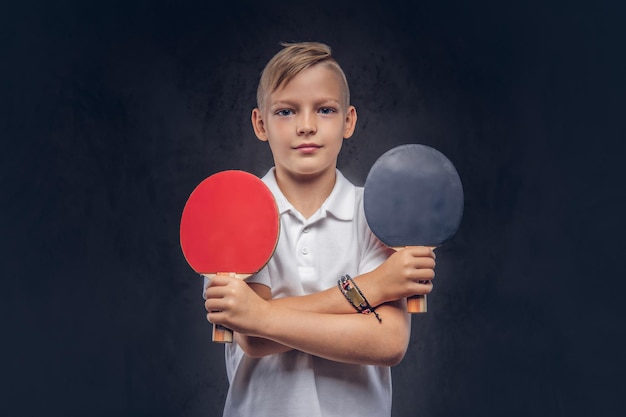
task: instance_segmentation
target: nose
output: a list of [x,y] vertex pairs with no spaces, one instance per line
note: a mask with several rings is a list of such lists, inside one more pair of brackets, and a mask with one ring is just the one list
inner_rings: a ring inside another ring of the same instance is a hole
[[298,135],[310,135],[316,133],[316,125],[315,116],[312,112],[306,111],[300,113],[300,117],[298,119],[297,131]]

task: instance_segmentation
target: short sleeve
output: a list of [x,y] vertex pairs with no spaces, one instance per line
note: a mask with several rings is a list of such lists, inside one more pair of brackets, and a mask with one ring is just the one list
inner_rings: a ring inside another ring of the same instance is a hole
[[370,232],[365,235],[361,259],[359,266],[359,274],[363,274],[371,271],[375,269],[394,253],[394,250],[388,247],[381,242]]
[[268,264],[267,266],[266,264],[260,271],[246,279],[246,282],[251,283],[255,283],[262,284],[270,288],[271,289],[272,288],[271,283]]
[[361,247],[360,248],[359,274],[363,274],[371,271],[375,269],[394,253],[393,249],[388,247],[379,240],[373,233],[369,227],[366,220],[362,202],[362,187],[358,196],[359,198],[355,220],[357,223],[359,239]]

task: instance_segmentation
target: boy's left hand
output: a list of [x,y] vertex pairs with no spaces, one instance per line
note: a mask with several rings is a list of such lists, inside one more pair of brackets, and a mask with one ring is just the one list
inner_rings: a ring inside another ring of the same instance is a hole
[[262,298],[244,281],[238,278],[226,275],[215,275],[205,292],[205,308],[207,312],[207,320],[212,323],[222,325],[234,331],[253,336],[257,334],[257,329],[261,328],[261,319],[266,316],[270,306],[268,302]]
[[393,301],[418,294],[429,294],[432,290],[432,281],[435,276],[436,256],[432,247],[418,246],[409,246],[394,253],[384,262],[377,268],[367,275],[375,277],[376,288],[372,292],[378,294],[380,303]]

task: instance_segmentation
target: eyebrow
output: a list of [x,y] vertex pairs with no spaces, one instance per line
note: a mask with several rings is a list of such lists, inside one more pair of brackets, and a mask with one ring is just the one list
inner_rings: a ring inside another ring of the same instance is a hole
[[[296,101],[288,100],[280,100],[269,103],[269,107],[274,107],[289,106],[295,107],[298,103]],[[315,101],[315,105],[319,105],[328,103],[332,103],[339,106],[341,105],[341,101],[335,98],[327,97],[325,98],[321,98]]]

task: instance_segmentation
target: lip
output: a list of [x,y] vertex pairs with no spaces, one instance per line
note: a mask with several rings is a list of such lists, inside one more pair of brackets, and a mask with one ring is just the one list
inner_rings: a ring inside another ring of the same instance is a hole
[[313,143],[305,143],[297,146],[295,149],[303,153],[312,153],[321,148],[321,146]]

